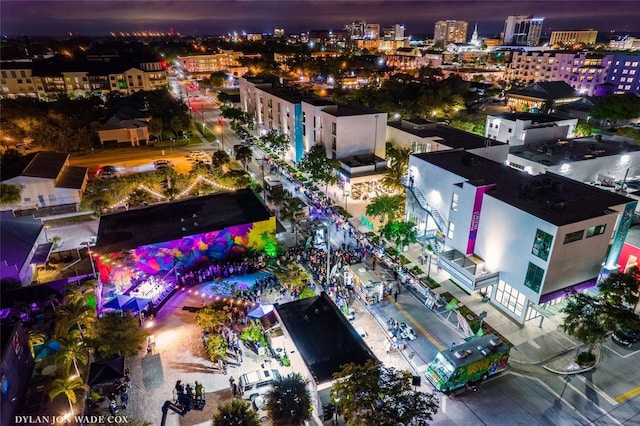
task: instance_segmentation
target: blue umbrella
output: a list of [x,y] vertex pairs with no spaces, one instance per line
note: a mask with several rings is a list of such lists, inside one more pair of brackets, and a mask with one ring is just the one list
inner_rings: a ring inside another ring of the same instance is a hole
[[129,310],[139,312],[146,308],[152,300],[147,298],[134,297],[123,305],[122,310]]
[[51,340],[43,344],[34,346],[35,360],[42,360],[48,358],[61,349],[61,344],[57,341]]
[[118,310],[122,310],[124,305],[128,303],[132,298],[131,296],[121,295],[117,295],[112,299],[107,302],[102,306],[105,308],[115,309]]

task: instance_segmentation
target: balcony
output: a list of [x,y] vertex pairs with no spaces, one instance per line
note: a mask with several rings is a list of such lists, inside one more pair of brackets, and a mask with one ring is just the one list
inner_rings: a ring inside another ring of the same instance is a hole
[[497,285],[499,280],[499,272],[492,272],[486,269],[485,261],[473,254],[466,255],[454,249],[450,249],[441,253],[438,260],[438,266],[450,274],[453,280],[469,291],[476,291],[482,288],[493,285]]

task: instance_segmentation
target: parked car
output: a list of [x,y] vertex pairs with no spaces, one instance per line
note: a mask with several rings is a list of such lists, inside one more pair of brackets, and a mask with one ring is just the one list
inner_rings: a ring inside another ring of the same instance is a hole
[[282,378],[280,372],[276,369],[264,369],[254,371],[241,375],[239,381],[239,388],[243,399],[253,401],[261,395],[264,395],[271,391],[274,380]]
[[205,157],[203,158],[208,158],[209,156],[206,152],[202,151],[191,151],[187,156],[188,159],[193,161]]
[[629,347],[636,343],[640,342],[640,330],[629,330],[621,328],[613,332],[612,336],[612,340],[619,345]]

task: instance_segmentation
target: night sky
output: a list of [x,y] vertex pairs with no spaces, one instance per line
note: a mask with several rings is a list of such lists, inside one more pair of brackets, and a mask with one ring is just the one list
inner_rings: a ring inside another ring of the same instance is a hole
[[94,0],[56,1],[0,0],[0,30],[3,36],[26,35],[61,35],[71,33],[82,35],[101,35],[117,32],[149,31],[168,32],[170,28],[182,34],[222,34],[236,32],[272,33],[275,27],[284,27],[287,33],[296,33],[316,29],[342,29],[345,24],[357,20],[364,20],[384,26],[396,23],[405,25],[407,34],[432,34],[435,21],[443,19],[467,20],[470,24],[469,37],[474,23],[478,23],[480,35],[491,36],[502,31],[505,18],[509,15],[525,14],[545,17],[544,32],[549,34],[551,30],[564,30],[593,28],[603,32],[614,30],[619,32],[640,31],[640,1],[585,0],[531,1],[527,0],[473,1],[450,0],[446,1],[424,0],[420,1],[338,0],[259,0],[157,1],[135,0],[124,1]]

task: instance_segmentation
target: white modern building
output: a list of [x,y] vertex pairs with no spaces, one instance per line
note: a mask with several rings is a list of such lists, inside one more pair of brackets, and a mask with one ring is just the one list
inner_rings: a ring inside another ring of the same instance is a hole
[[538,175],[550,172],[556,173],[581,182],[613,186],[622,182],[625,178],[632,179],[640,175],[640,146],[620,137],[606,137],[594,136],[570,139],[552,139],[510,148],[507,164],[516,169],[521,170],[533,175]]
[[541,316],[546,306],[566,296],[568,291],[594,286],[604,264],[612,269],[622,248],[637,202],[612,192],[602,190],[553,173],[533,176],[459,149],[432,153],[415,154],[410,157],[406,209],[407,219],[417,223],[425,238],[438,251],[438,265],[450,275],[452,280],[469,292],[484,291],[499,309],[519,323]]
[[409,148],[413,154],[442,151],[461,148],[497,162],[502,162],[506,160],[509,148],[506,143],[467,132],[421,118],[413,118],[388,122],[386,140],[396,147],[403,149]]
[[502,142],[507,143],[511,146],[521,145],[530,143],[543,142],[561,139],[573,138],[578,119],[550,114],[537,113],[537,114],[522,112],[496,115],[488,115],[486,119],[485,134],[486,138]]

